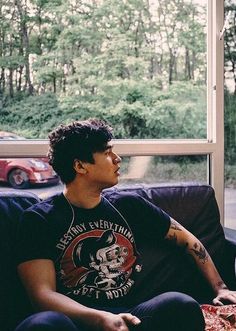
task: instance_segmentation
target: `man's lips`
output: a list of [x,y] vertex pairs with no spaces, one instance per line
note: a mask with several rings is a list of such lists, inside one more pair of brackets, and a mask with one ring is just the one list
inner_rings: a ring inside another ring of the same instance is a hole
[[115,169],[115,173],[119,174],[120,166],[116,171]]

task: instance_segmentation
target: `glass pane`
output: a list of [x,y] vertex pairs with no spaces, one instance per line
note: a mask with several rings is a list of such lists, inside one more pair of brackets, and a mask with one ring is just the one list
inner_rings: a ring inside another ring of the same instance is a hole
[[[207,184],[207,156],[182,156],[168,157],[146,156],[136,156],[134,157],[126,157],[122,158],[121,169],[121,175],[119,185],[147,184],[180,183],[191,183],[195,182],[200,183]],[[47,162],[46,158],[17,158],[13,159],[0,159],[0,191],[13,191],[16,189],[25,189],[34,193],[42,199],[62,191],[63,186]]]
[[56,193],[61,187],[59,178],[48,163],[47,157],[41,158],[5,158],[0,159],[0,187],[1,191],[5,191],[24,190],[31,191],[36,194],[43,198],[50,193]]
[[[206,58],[206,25],[207,0],[147,0],[95,1],[88,0],[74,1],[69,0],[49,2],[45,1],[26,1],[16,2],[3,0],[1,20],[0,85],[0,99],[1,117],[0,130],[13,132],[26,138],[47,138],[48,133],[58,124],[91,117],[96,117],[107,120],[115,129],[116,138],[206,138]],[[24,23],[24,36],[21,28]]]
[[225,225],[226,227],[236,229],[236,189],[226,187],[225,190]]
[[235,54],[236,44],[235,24],[236,18],[236,4],[235,0],[227,0],[225,3],[225,19],[227,20],[226,29],[224,36],[225,74],[225,93],[224,97],[225,123],[225,226],[236,229],[236,154],[236,111],[235,113],[236,105],[236,70],[235,66],[236,60],[236,52]]
[[138,156],[133,157],[126,157],[122,158],[122,162],[120,184],[129,184],[138,183],[147,184],[170,183],[175,183],[194,182],[207,184],[207,156]]

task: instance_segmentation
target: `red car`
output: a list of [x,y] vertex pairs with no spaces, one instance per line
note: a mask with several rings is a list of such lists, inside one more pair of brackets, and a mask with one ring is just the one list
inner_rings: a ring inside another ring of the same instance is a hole
[[[49,183],[56,184],[59,182],[59,178],[54,171],[47,161],[47,157],[43,158],[10,158],[0,159],[0,181],[6,182],[10,184],[13,188],[22,189],[28,188],[32,184],[47,184]],[[12,133],[0,131],[0,141],[5,140],[26,139]]]

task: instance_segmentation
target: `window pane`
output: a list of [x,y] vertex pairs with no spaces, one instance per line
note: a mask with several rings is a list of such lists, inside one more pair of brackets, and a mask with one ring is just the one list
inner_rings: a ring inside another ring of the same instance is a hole
[[225,104],[225,151],[225,226],[236,229],[236,154],[236,111],[235,113],[236,105],[236,70],[235,66],[236,60],[236,53],[235,55],[236,43],[235,25],[236,15],[236,5],[235,0],[227,0],[225,3],[225,19],[227,18],[226,30],[224,35],[225,65],[225,94],[224,98]]
[[226,227],[236,229],[236,189],[226,187],[225,190],[225,225]]
[[122,158],[122,164],[123,164],[121,173],[120,184],[125,184],[138,183],[145,184],[168,183],[185,183],[194,182],[207,184],[207,156],[138,156],[133,157],[126,157]]
[[[46,138],[49,131],[60,123],[91,117],[96,117],[108,120],[115,128],[116,138],[206,138],[206,14],[207,0],[147,0],[95,1],[88,0],[74,1],[68,0],[51,2],[39,1],[29,1],[17,2],[4,0],[2,8],[2,48],[0,56],[1,82],[0,86],[3,99],[0,95],[1,119],[0,130],[10,131],[27,138]],[[21,27],[24,23],[24,37]]]
[[42,192],[48,188],[59,184],[59,178],[48,163],[47,158],[43,158],[8,158],[0,159],[0,179],[1,191],[7,191],[16,189],[21,190],[25,189],[35,191],[36,194]]
[[[168,157],[146,156],[135,156],[133,157],[126,157],[122,158],[120,183],[117,185],[148,184],[161,184],[166,183],[170,184],[181,183],[200,183],[207,184],[207,156],[184,156]],[[62,191],[63,186],[47,162],[46,158],[16,158],[14,159],[0,159],[0,185],[1,191],[10,191],[25,189],[34,193],[42,199]]]

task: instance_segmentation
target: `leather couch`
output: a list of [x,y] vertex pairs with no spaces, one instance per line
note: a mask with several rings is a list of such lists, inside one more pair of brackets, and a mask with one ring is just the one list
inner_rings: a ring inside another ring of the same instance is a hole
[[[119,191],[136,192],[160,207],[199,238],[208,250],[227,285],[232,289],[236,289],[235,267],[236,247],[236,231],[229,229],[225,229],[221,226],[219,212],[213,188],[208,185],[195,184],[177,185],[162,185],[135,185],[111,188],[104,191],[104,195],[111,201]],[[17,229],[23,210],[40,200],[36,195],[25,191],[4,192],[0,193],[0,255],[1,261],[0,284],[0,331],[13,331],[17,323],[33,311],[17,275],[15,260],[15,245]],[[143,241],[142,253],[153,257],[153,263],[149,264],[151,278],[146,280],[146,297],[159,293],[171,290],[176,290],[184,292],[193,296],[201,303],[207,303],[211,302],[213,295],[210,288],[192,262],[184,257],[182,251],[166,243],[165,247],[151,244],[147,239]]]

